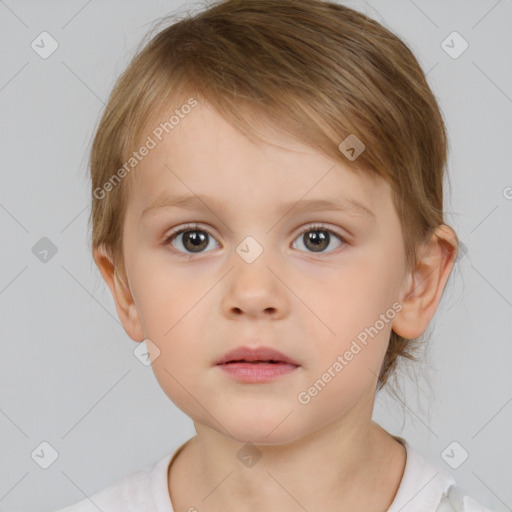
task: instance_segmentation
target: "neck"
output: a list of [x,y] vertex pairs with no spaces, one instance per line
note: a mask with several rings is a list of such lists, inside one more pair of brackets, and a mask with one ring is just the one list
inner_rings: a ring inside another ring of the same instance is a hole
[[271,445],[267,444],[247,445],[227,437],[204,425],[196,424],[197,436],[190,440],[175,460],[169,476],[169,487],[174,510],[207,510],[211,512],[230,510],[264,512],[272,509],[281,511],[318,510],[341,512],[347,510],[384,511],[391,505],[401,480],[405,464],[405,448],[374,422],[368,421],[364,424],[339,427],[332,425],[289,443]]

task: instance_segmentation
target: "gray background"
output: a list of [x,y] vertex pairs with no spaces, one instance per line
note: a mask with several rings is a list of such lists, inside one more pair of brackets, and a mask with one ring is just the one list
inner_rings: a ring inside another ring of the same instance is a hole
[[[86,160],[91,138],[112,85],[155,20],[178,9],[200,8],[201,4],[158,1],[28,1],[0,0],[0,36],[1,174],[0,205],[1,247],[0,284],[0,510],[50,511],[84,498],[123,476],[157,460],[195,434],[192,422],[163,393],[149,367],[144,367],[132,353],[137,344],[126,335],[119,322],[112,299],[88,251],[89,187],[86,176]],[[512,90],[512,0],[452,1],[401,0],[392,2],[347,2],[399,34],[416,54],[437,97],[446,120],[450,139],[449,171],[451,188],[446,190],[447,222],[457,230],[464,247],[432,325],[426,362],[401,376],[401,398],[395,401],[385,392],[377,397],[374,419],[390,432],[402,436],[438,466],[451,473],[468,494],[497,511],[512,510],[512,375],[512,266],[511,220],[512,204]],[[60,46],[48,59],[42,59],[30,45],[43,30],[49,32]],[[458,469],[451,469],[440,454],[455,440],[470,454]],[[456,59],[447,54],[440,43],[455,30],[469,43],[469,48]],[[42,469],[30,455],[45,440],[58,452],[58,459],[47,469]],[[51,240],[58,252],[43,263],[31,250],[43,236]]]

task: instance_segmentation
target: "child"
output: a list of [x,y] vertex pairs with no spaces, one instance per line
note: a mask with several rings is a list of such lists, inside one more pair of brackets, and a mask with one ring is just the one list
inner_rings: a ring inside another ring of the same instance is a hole
[[132,340],[145,343],[156,378],[169,398],[193,420],[197,435],[156,463],[129,475],[62,512],[300,511],[488,511],[461,491],[450,475],[428,461],[402,438],[391,435],[371,420],[376,393],[390,380],[401,357],[412,359],[411,344],[425,332],[438,306],[457,255],[458,236],[443,220],[443,179],[447,146],[443,118],[418,62],[404,43],[377,22],[348,7],[317,0],[226,0],[160,31],[136,56],[116,85],[96,133],[91,153],[93,250],[95,262],[111,291],[123,326]]

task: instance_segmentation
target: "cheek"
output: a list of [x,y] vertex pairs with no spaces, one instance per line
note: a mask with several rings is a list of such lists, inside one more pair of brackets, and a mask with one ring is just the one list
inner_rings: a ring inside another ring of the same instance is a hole
[[158,251],[141,251],[137,254],[133,252],[131,258],[130,281],[134,299],[142,326],[147,337],[164,338],[169,338],[177,324],[187,315],[187,311],[191,310],[205,292],[190,285],[190,280],[186,278],[186,273],[180,272],[179,266],[174,266],[165,258],[165,254]]
[[398,274],[374,258],[367,257],[350,260],[346,265],[340,265],[338,269],[332,269],[328,278],[317,280],[309,285],[309,293],[305,288],[302,296],[310,298],[311,310],[319,316],[331,330],[345,337],[355,336],[359,331],[374,324],[376,320],[390,308],[395,300],[398,281]]
[[[309,292],[310,308],[322,321],[306,322],[311,330],[314,324],[317,342],[317,359],[328,368],[336,362],[338,356],[344,356],[343,370],[336,374],[340,381],[345,379],[340,377],[342,372],[351,383],[361,380],[376,379],[387,349],[393,320],[396,314],[395,290],[397,289],[397,276],[375,257],[359,258],[356,264],[348,265],[333,274],[331,279],[322,281],[321,286],[315,286],[314,292]],[[313,337],[313,329],[308,335]],[[364,369],[364,376],[359,369]]]
[[[167,263],[148,258],[139,258],[145,262],[139,265],[130,280],[140,321],[145,337],[150,339],[158,348],[162,357],[157,358],[155,369],[163,363],[170,373],[187,371],[187,378],[193,377],[192,372],[202,364],[209,364],[212,356],[210,344],[214,325],[213,313],[214,309],[207,295],[212,286],[212,279],[195,277],[189,272],[185,272],[178,267],[172,267]],[[195,363],[184,369],[193,355]]]

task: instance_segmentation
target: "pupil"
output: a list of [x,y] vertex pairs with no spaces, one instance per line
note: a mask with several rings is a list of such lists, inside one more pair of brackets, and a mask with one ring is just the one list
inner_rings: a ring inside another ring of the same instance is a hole
[[[305,239],[305,245],[314,251],[319,252],[326,248],[329,244],[330,236],[326,231],[318,230],[308,232],[304,235]],[[312,246],[309,246],[311,242]]]
[[[206,233],[199,231],[188,231],[184,233],[184,244],[187,249],[191,249],[193,252],[196,248],[200,250],[207,246],[206,237]],[[193,245],[190,247],[188,247],[187,244],[189,242]]]

